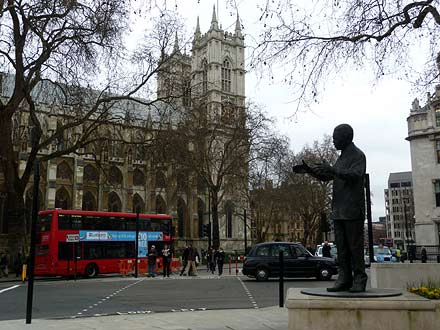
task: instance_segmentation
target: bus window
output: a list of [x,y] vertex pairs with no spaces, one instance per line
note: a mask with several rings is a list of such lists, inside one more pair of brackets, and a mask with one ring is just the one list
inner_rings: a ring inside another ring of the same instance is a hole
[[135,242],[104,242],[100,245],[102,245],[104,252],[105,257],[108,258],[134,258],[135,256],[134,250],[135,244]]
[[170,221],[161,221],[160,225],[161,227],[160,231],[161,231],[166,235],[170,235],[171,228],[171,224]]
[[61,230],[67,230],[71,229],[71,226],[70,215],[60,214],[58,216],[58,229]]
[[85,242],[84,245],[84,258],[87,259],[101,259],[106,257],[103,252],[102,244],[97,242]]
[[140,219],[139,230],[144,231],[151,231],[151,219],[147,218],[142,218]]
[[45,214],[47,215],[40,216],[37,223],[37,232],[45,232],[50,231],[51,225],[52,215],[50,214]]
[[73,260],[73,248],[72,244],[76,245],[75,246],[75,256],[77,257],[81,257],[81,244],[68,242],[58,242],[58,259],[61,260]]
[[161,224],[163,221],[164,220],[155,219],[151,219],[151,231],[161,231]]
[[[136,229],[136,218],[124,218],[126,219],[121,219],[123,223],[124,221],[126,225],[126,230],[135,231]],[[140,229],[140,226],[139,227]]]
[[82,222],[82,218],[81,216],[73,215],[71,217],[71,229],[75,230],[79,230],[83,228]]

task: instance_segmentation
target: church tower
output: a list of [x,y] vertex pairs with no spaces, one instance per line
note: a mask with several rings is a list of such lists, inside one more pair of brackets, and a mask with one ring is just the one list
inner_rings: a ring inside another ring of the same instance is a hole
[[239,16],[237,15],[234,33],[223,31],[218,22],[215,7],[214,5],[212,16],[211,24],[207,33],[202,35],[200,30],[199,19],[198,19],[193,41],[191,70],[192,74],[192,95],[196,102],[206,107],[208,120],[215,122],[226,116],[232,116],[236,118],[245,105],[245,72],[244,53],[245,49]]

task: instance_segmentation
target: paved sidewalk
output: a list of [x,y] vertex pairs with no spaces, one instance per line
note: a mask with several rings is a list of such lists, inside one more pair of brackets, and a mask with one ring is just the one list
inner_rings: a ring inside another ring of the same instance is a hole
[[253,309],[209,310],[204,311],[164,313],[138,314],[132,315],[118,315],[74,318],[68,319],[36,319],[32,320],[32,324],[25,324],[25,320],[0,321],[0,329],[5,330],[17,330],[21,329],[44,330],[58,329],[69,330],[74,330],[103,329],[110,330],[114,329],[121,330],[125,329],[136,330],[155,329],[178,330],[285,330],[288,326],[287,308],[269,307],[267,308]]

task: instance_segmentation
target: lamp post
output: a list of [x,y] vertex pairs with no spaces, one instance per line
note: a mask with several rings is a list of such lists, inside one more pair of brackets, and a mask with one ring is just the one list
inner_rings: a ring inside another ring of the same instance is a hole
[[410,229],[408,224],[407,207],[406,199],[403,199],[403,209],[404,213],[405,229],[405,238],[407,257],[410,261],[411,264],[413,262],[412,253],[410,253],[410,249],[409,244],[410,242],[409,237],[413,237],[411,236],[413,235],[409,234]]
[[244,252],[245,256],[247,252],[247,221],[246,216],[247,218],[246,210],[245,208],[243,213],[244,223]]

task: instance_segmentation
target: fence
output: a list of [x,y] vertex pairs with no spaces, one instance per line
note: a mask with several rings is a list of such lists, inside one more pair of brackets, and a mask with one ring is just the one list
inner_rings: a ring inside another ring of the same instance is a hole
[[440,245],[409,245],[408,248],[408,256],[404,255],[402,256],[404,260],[421,260],[422,258],[422,251],[423,247],[426,250],[427,262],[440,262]]

